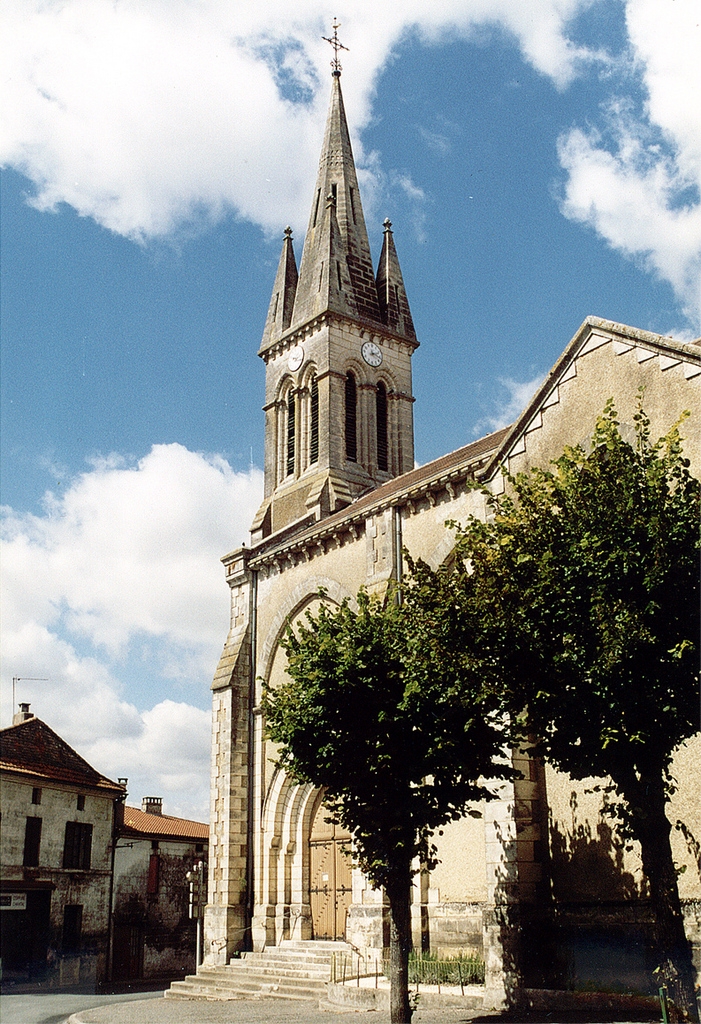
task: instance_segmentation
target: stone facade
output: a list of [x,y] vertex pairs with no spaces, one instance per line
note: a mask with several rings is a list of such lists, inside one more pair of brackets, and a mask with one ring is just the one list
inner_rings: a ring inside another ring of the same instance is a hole
[[141,809],[125,806],[118,823],[114,867],[111,980],[121,982],[142,979],[165,979],[181,977],[195,968],[197,922],[189,917],[189,884],[187,876],[201,860],[206,865],[209,828],[205,824],[162,814],[162,801],[158,798],[145,798]]
[[[299,278],[290,271],[290,235],[286,235],[275,288],[285,296],[287,319],[276,327],[269,316],[261,352],[266,362],[266,498],[252,528],[252,544],[223,558],[232,597],[231,629],[214,681],[210,889],[205,952],[209,963],[221,963],[247,943],[259,950],[288,938],[314,938],[310,837],[321,795],[311,787],[295,786],[276,767],[259,709],[262,685],[283,678],[286,658],[279,644],[285,629],[318,605],[320,589],[331,604],[354,599],[361,585],[382,597],[391,579],[401,579],[403,547],[435,568],[451,555],[453,540],[445,520],[487,515],[484,498],[472,485],[478,480],[496,492],[503,487],[502,466],[512,472],[547,463],[569,443],[585,442],[608,398],[614,398],[624,433],[630,431],[641,385],[654,436],[665,432],[686,408],[694,413],[683,427],[694,473],[701,472],[701,348],[592,317],[585,321],[523,414],[512,425],[418,469],[413,468],[410,357],[416,345],[403,286],[393,296],[407,315],[379,313],[374,322],[354,304],[352,274],[344,269],[321,303],[299,294],[303,282],[325,281],[319,247],[307,238]],[[637,852],[602,832],[600,798],[517,750],[512,757],[523,778],[497,786],[496,798],[447,828],[437,842],[440,862],[433,872],[418,872],[414,885],[413,928],[417,948],[477,951],[485,957],[487,989],[496,1006],[519,977],[540,985],[553,952],[542,911],[554,898],[564,950],[563,983],[597,984],[587,959],[587,936],[622,957],[643,928],[646,910]],[[701,884],[696,845],[700,838],[701,737],[678,754],[679,786],[669,813],[686,823],[675,839],[691,939],[699,946],[698,912]],[[345,935],[359,949],[387,945],[383,898],[355,868]],[[349,180],[350,144],[329,155],[326,149],[343,136],[337,97],[333,101],[314,202],[333,181],[327,167],[346,167],[332,196],[340,196]],[[319,457],[310,462],[309,410],[296,416],[293,442],[281,396],[286,379],[306,403],[311,370],[317,376]],[[382,378],[395,397],[388,423],[388,469],[378,472],[380,441],[372,399]],[[340,386],[350,373],[367,394],[359,404],[357,458],[348,458],[347,395]],[[326,208],[335,259],[342,259],[352,231],[334,220],[335,202]],[[388,245],[395,282],[401,278],[391,235],[387,235],[376,283],[387,298]],[[598,921],[609,939],[593,932],[591,922]],[[369,337],[380,353],[362,348]],[[294,319],[299,307],[308,318]]]
[[109,918],[112,872],[113,830],[118,805],[125,795],[124,787],[101,776],[45,724],[27,712],[15,717],[15,725],[0,732],[0,754],[2,829],[0,860],[2,868],[0,924],[2,928],[3,985],[27,985],[48,988],[74,986],[98,987],[107,977]]

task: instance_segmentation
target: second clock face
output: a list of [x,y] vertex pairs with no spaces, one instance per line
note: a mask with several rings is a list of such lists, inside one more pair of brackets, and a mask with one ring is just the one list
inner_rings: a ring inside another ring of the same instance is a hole
[[362,345],[361,352],[363,358],[371,367],[378,367],[383,362],[383,355],[382,351],[378,345],[372,342],[367,342]]
[[291,372],[295,372],[301,366],[304,359],[304,351],[301,345],[297,345],[289,352],[288,361],[288,366]]

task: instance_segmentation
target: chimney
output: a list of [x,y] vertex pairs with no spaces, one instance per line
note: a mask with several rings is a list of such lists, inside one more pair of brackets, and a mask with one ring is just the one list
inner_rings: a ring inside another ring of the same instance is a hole
[[142,812],[162,816],[162,798],[158,797],[144,797],[142,800]]
[[31,704],[27,703],[19,703],[19,712],[15,713],[13,717],[13,725],[16,725],[32,719],[35,717],[29,710]]

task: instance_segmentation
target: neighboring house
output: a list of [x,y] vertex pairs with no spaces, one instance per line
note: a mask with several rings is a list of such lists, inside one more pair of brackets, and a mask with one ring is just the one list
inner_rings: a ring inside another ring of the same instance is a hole
[[3,819],[0,846],[0,918],[3,983],[57,987],[71,985],[98,986],[107,976],[110,894],[112,875],[112,840],[116,814],[126,794],[125,788],[96,771],[45,723],[29,712],[29,705],[23,703],[11,726],[0,731],[0,807]]
[[[585,321],[517,422],[419,468],[414,468],[411,359],[418,344],[388,220],[377,275],[372,264],[337,72],[299,272],[287,229],[259,354],[265,362],[265,496],[251,529],[251,544],[223,557],[231,598],[230,629],[213,683],[212,812],[205,950],[208,965],[225,964],[235,951],[252,944],[257,951],[289,939],[345,938],[363,951],[383,946],[383,898],[343,856],[347,839],[325,825],[321,791],[296,784],[277,768],[259,711],[262,686],[284,679],[286,656],[280,642],[289,626],[315,608],[322,588],[329,603],[353,602],[360,586],[381,597],[402,571],[402,547],[436,567],[450,556],[455,539],[444,523],[487,514],[476,480],[497,491],[504,486],[502,467],[514,473],[559,457],[565,444],[585,442],[608,398],[613,397],[622,429],[631,434],[641,386],[654,437],[666,431],[685,408],[693,414],[682,426],[694,474],[700,473],[701,347],[593,317]],[[414,943],[440,951],[473,950],[486,960],[487,985],[497,1000],[503,997],[511,933],[498,917],[508,904],[510,920],[519,920],[533,952],[546,948],[531,927],[544,905],[555,906],[567,983],[587,987],[639,984],[650,913],[637,845],[624,842],[603,812],[602,795],[524,756],[514,760],[523,777],[499,787],[499,798],[441,830],[436,868],[417,876],[413,894]],[[680,749],[673,768],[678,785],[669,813],[684,824],[672,834],[687,927],[697,965],[701,966],[701,867],[697,859],[701,835],[701,735]]]
[[119,822],[114,869],[112,981],[181,977],[195,968],[196,922],[189,917],[187,873],[200,861],[206,861],[209,831],[209,825],[163,814],[161,797],[142,800],[142,809],[124,805],[123,820]]

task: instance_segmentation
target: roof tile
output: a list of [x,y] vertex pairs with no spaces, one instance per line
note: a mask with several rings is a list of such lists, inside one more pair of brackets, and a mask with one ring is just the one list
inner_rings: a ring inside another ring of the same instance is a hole
[[124,787],[98,772],[45,723],[35,716],[24,721],[0,731],[0,768],[40,778],[82,786],[111,790],[115,795],[124,792]]
[[208,840],[209,834],[209,828],[208,824],[166,815],[161,815],[144,812],[136,807],[124,806],[124,826],[121,831],[121,835],[130,835],[159,836],[173,838],[183,838],[203,840]]

